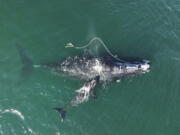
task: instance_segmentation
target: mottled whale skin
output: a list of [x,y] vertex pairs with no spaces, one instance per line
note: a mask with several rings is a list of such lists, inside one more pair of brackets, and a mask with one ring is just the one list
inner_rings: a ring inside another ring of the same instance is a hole
[[60,73],[64,73],[82,80],[87,81],[94,79],[97,76],[99,76],[99,82],[104,82],[117,80],[123,78],[121,77],[136,75],[145,73],[150,71],[150,66],[149,61],[145,60],[140,61],[126,62],[112,61],[108,61],[103,58],[97,57],[88,58],[84,57],[80,57],[76,56],[77,57],[69,57],[62,62],[58,62],[49,64],[47,66],[53,68],[55,72]]

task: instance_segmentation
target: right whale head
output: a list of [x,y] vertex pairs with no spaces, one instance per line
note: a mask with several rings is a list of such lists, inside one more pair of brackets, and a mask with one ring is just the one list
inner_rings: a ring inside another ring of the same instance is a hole
[[114,69],[118,71],[116,72],[120,71],[120,74],[122,69],[123,71],[123,73],[126,74],[140,74],[145,73],[150,71],[150,62],[147,60],[143,60],[139,61],[127,62],[124,63],[118,62],[112,64],[116,66],[115,67],[121,67],[117,69],[116,68]]

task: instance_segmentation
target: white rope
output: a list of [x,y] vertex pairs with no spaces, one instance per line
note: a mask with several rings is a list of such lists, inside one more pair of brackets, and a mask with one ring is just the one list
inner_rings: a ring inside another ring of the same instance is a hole
[[105,49],[109,54],[111,56],[117,60],[121,62],[127,62],[123,60],[118,58],[117,55],[113,55],[110,51],[105,44],[100,38],[96,37],[95,37],[91,39],[88,44],[85,45],[80,47],[81,46],[76,46],[71,43],[67,43],[65,47],[65,48],[69,48],[72,47],[76,49],[83,49],[89,46],[92,42],[96,40],[100,42],[103,46]]

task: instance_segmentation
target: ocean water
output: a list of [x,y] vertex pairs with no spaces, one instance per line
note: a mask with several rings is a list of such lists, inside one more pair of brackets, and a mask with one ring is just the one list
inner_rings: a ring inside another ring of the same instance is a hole
[[[0,0],[0,135],[180,135],[180,42],[180,0],[175,0],[117,0],[55,0],[51,1],[45,0],[32,1],[26,0]],[[138,57],[147,59],[152,62],[152,67],[150,73],[132,78],[123,79],[120,83],[112,83],[104,87],[99,85],[96,89],[98,98],[71,109],[67,112],[67,116],[63,123],[60,120],[57,113],[51,108],[66,106],[74,95],[74,91],[83,85],[83,81],[75,80],[66,76],[58,76],[46,69],[35,69],[26,80],[17,85],[20,75],[22,64],[15,46],[17,43],[24,47],[31,58],[36,64],[62,60],[68,56],[81,55],[82,52],[69,48],[65,48],[66,43],[71,43],[83,45],[87,43],[94,36],[100,37],[105,43],[112,53],[122,57]]]

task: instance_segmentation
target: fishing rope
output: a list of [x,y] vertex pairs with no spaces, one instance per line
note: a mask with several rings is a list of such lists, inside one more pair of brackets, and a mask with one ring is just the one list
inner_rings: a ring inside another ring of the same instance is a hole
[[72,47],[76,49],[83,49],[91,45],[92,42],[96,40],[100,42],[103,46],[110,56],[117,60],[121,62],[127,62],[123,60],[118,58],[117,55],[113,55],[110,50],[109,50],[105,44],[100,38],[96,37],[93,38],[89,41],[90,42],[83,46],[76,46],[71,43],[67,43],[65,47],[65,48],[69,48]]

